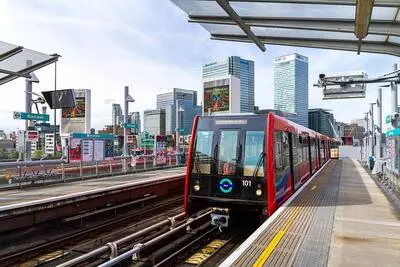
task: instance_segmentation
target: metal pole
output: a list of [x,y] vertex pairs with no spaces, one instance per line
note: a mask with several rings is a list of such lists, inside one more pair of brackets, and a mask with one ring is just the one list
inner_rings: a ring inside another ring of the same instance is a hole
[[374,152],[375,144],[375,138],[374,121],[374,104],[377,104],[375,103],[370,103],[371,113],[371,124],[372,134],[371,151],[372,156],[375,156],[375,150]]
[[[26,93],[25,110],[27,113],[31,113],[32,109],[32,83],[33,83],[31,79],[26,79]],[[31,159],[31,143],[26,141],[26,136],[24,139],[24,145],[25,149],[24,158],[25,161],[30,161]],[[26,135],[30,125],[31,125],[31,121],[26,119],[25,124],[25,131],[24,135]],[[31,67],[32,65],[32,60],[27,60],[26,63],[26,67]]]
[[[391,108],[391,113],[396,113],[397,111],[398,99],[397,84],[395,82],[391,82],[391,97],[392,101]],[[393,66],[393,70],[396,71],[397,71],[397,64],[394,64]]]
[[[124,118],[124,123],[128,123],[129,102],[128,103],[129,87],[127,86],[125,86],[124,91],[124,113],[125,111]],[[128,128],[124,127],[124,138],[123,151],[123,155],[126,156],[128,155],[128,151],[127,142],[128,142],[127,137],[127,129]]]
[[366,156],[366,160],[368,160],[369,150],[369,120],[368,118],[369,112],[365,113],[366,115],[365,119],[366,121],[366,135],[365,144]]
[[[57,132],[56,125],[56,115],[57,110],[55,107],[54,112],[54,136],[53,143],[54,141],[53,152],[53,156],[57,155],[56,154],[56,136]],[[57,61],[55,61],[55,65],[54,82],[54,95],[56,95],[57,85]]]
[[176,125],[175,129],[176,135],[176,152],[178,155],[179,151],[179,102],[177,98],[176,103]]
[[379,132],[379,148],[378,146],[379,151],[378,154],[379,158],[382,158],[383,156],[383,148],[381,140],[382,140],[382,132],[383,134],[382,125],[382,88],[379,88],[378,91],[377,108],[377,112]]

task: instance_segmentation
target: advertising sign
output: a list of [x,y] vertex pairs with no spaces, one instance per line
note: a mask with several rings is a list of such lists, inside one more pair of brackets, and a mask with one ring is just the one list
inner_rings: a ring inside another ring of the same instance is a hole
[[89,131],[90,127],[90,90],[84,89],[82,90],[74,90],[75,96],[75,107],[67,108],[61,108],[61,133],[85,133]]
[[73,138],[70,139],[70,143],[69,156],[70,162],[79,162],[81,159],[81,139]]
[[204,112],[208,112],[210,108],[212,112],[229,111],[229,85],[219,85],[221,86],[216,86],[208,88],[204,88]]
[[26,133],[26,141],[31,142],[37,142],[39,139],[39,135],[38,131],[34,131],[28,130]]
[[104,142],[104,156],[105,160],[108,160],[113,158],[114,154],[114,144],[113,139],[105,139]]
[[85,162],[89,162],[93,161],[93,140],[82,140],[82,161]]
[[165,165],[167,162],[167,157],[166,159],[167,151],[167,137],[165,136],[156,135],[156,164],[159,165]]
[[103,161],[105,157],[104,144],[104,140],[94,140],[94,161]]
[[133,142],[134,136],[132,135],[128,135],[127,138],[127,143],[129,144],[133,144]]

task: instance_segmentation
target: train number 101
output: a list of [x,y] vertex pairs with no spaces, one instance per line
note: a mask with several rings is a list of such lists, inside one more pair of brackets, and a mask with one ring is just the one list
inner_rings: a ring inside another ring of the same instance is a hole
[[242,186],[245,187],[251,187],[251,180],[242,180]]

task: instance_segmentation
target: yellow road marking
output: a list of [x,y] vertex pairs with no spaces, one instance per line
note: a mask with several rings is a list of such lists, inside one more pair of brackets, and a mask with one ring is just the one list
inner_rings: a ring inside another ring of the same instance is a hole
[[[292,224],[294,220],[300,209],[299,207],[296,207],[292,214],[291,214],[286,222],[282,228],[278,232],[271,241],[261,254],[253,265],[253,267],[262,267],[272,253],[283,237],[286,232],[286,231]],[[311,189],[311,190],[315,190],[317,187],[315,184]],[[310,195],[308,195],[304,200],[305,203],[308,199]]]

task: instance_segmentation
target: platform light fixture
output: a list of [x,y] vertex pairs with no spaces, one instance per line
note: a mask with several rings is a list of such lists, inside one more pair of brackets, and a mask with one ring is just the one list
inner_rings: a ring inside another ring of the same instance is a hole
[[374,0],[357,0],[356,3],[355,24],[355,34],[357,38],[361,40],[367,36],[371,18],[374,2]]

